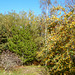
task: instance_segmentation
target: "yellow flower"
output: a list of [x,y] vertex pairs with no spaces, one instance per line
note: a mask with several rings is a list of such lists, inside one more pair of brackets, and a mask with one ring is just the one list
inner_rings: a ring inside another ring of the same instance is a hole
[[58,10],[61,8],[57,7],[57,11]]
[[59,20],[61,19],[57,18],[55,19]]
[[69,16],[73,13],[71,12],[69,12],[68,15]]
[[60,7],[61,9],[63,8],[61,7]]
[[48,21],[50,18],[47,18]]
[[72,22],[72,24],[75,24],[75,22]]
[[63,11],[66,11],[64,10],[66,9],[62,8]]
[[55,17],[56,16],[52,15],[53,19],[55,19]]
[[65,20],[67,20],[66,16],[64,19]]
[[51,26],[53,23],[54,22],[51,22]]

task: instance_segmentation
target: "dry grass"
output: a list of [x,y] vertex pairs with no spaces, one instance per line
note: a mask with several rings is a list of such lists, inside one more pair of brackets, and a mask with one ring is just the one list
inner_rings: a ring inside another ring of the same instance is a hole
[[43,66],[35,66],[31,65],[33,66],[16,66],[13,71],[9,71],[8,73],[8,71],[0,70],[0,75],[49,75],[49,74]]

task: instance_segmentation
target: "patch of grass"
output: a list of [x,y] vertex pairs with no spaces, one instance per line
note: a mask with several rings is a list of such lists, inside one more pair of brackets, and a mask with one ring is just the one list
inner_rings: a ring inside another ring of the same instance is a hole
[[49,74],[43,66],[35,66],[31,65],[33,66],[25,66],[15,67],[14,70],[10,71],[0,70],[0,75],[49,75]]

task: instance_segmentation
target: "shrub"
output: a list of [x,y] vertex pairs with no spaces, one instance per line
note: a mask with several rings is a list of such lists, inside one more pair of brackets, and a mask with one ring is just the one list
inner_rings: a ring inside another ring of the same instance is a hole
[[22,63],[20,59],[16,54],[11,52],[8,50],[5,51],[4,50],[0,56],[0,67],[4,68],[5,70],[9,70],[15,67],[16,66],[22,65]]
[[37,47],[34,41],[33,40],[33,39],[30,28],[29,26],[26,27],[22,25],[23,26],[18,27],[20,26],[13,26],[12,29],[12,36],[13,37],[9,38],[9,45],[8,46],[10,50],[18,54],[21,58],[24,64],[27,64],[33,61],[34,60],[35,60],[36,53]]
[[7,49],[7,42],[8,44],[7,40],[7,35],[8,37],[7,33],[8,34],[6,29],[4,25],[0,25],[0,53],[5,49]]
[[[61,74],[65,74],[67,71],[67,74],[71,73],[71,71],[75,72],[71,69],[75,67],[74,64],[75,61],[74,60],[75,56],[74,58],[75,52],[75,37],[74,39],[75,33],[75,22],[74,15],[75,17],[74,11],[70,11],[70,12],[64,15],[63,18],[61,15],[61,18],[56,18],[58,17],[54,16],[48,20],[50,21],[50,23],[48,26],[48,32],[49,30],[47,37],[47,48],[42,49],[42,51],[38,53],[38,57],[37,55],[38,58],[43,58],[42,61],[45,62],[45,63],[50,70],[50,74],[52,75],[56,75],[57,73],[57,75],[63,73]],[[52,19],[51,22],[50,19],[51,19]]]

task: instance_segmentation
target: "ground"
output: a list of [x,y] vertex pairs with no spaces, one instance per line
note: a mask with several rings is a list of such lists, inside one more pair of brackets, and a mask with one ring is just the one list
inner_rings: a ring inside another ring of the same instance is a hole
[[4,70],[0,70],[0,75],[48,75],[50,74],[46,71],[45,67],[41,66],[37,66],[31,65],[33,66],[20,66],[14,67],[16,68],[12,71],[8,71],[10,72]]

